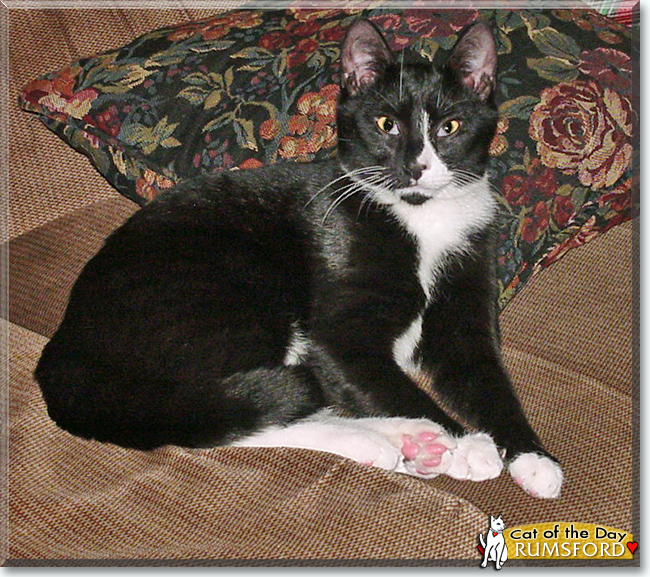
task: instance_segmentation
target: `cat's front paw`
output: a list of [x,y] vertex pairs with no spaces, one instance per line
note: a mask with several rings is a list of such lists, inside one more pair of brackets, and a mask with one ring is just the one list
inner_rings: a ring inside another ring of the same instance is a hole
[[431,478],[446,472],[452,461],[452,451],[456,446],[456,440],[448,434],[441,425],[426,419],[412,419],[397,417],[388,418],[370,418],[357,421],[370,429],[385,435],[397,450],[401,457],[396,471],[418,477]]
[[392,444],[382,436],[369,433],[358,434],[354,432],[349,434],[345,442],[345,448],[341,447],[340,454],[366,466],[378,468],[389,471],[394,471],[398,469],[400,462],[400,457],[399,453]]
[[453,438],[426,431],[413,435],[403,434],[401,452],[404,458],[403,465],[406,472],[414,476],[432,478],[447,471],[453,459],[450,449],[453,448]]
[[515,458],[509,465],[509,471],[514,481],[525,491],[530,495],[534,497],[545,498],[557,498],[560,493],[563,481],[563,473],[560,465],[551,459],[543,455],[536,453],[522,453]]
[[404,471],[411,475],[426,478],[431,478],[446,472],[451,464],[453,459],[452,451],[456,446],[456,441],[446,433],[444,429],[436,424],[425,421],[416,421],[411,428],[412,430],[401,432],[401,453],[403,457],[403,465]]
[[457,440],[457,446],[452,451],[453,459],[449,468],[445,473],[450,477],[461,480],[482,481],[498,477],[503,469],[503,462],[498,449],[491,437],[485,433],[467,434]]

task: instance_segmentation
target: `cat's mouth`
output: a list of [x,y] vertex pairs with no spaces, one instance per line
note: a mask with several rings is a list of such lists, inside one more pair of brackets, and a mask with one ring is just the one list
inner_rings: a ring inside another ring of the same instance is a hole
[[437,196],[445,186],[440,187],[436,189],[430,189],[426,187],[415,185],[416,186],[404,187],[395,191],[400,200],[412,206],[419,206],[423,204]]
[[420,206],[431,200],[436,199],[444,198],[448,197],[449,193],[454,190],[450,185],[454,184],[452,180],[437,183],[433,187],[418,185],[406,187],[395,190],[394,194],[402,201],[412,206]]
[[400,195],[401,200],[402,200],[413,206],[418,206],[423,204],[432,198],[431,196],[422,193],[417,191],[410,191],[404,193]]

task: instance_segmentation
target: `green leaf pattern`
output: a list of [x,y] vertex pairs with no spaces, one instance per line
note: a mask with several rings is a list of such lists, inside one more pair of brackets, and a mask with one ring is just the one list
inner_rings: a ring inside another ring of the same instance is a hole
[[[533,273],[556,260],[569,249],[631,217],[634,210],[631,193],[638,171],[631,140],[636,114],[631,105],[631,31],[591,10],[372,8],[291,8],[280,10],[236,10],[210,18],[150,32],[120,48],[82,60],[30,82],[21,93],[22,108],[37,113],[48,127],[86,156],[121,193],[143,204],[183,177],[229,169],[246,169],[278,161],[305,162],[333,155],[336,142],[334,108],[338,94],[340,46],[347,28],[359,15],[370,19],[385,32],[389,45],[399,53],[441,64],[465,26],[480,18],[491,22],[496,32],[499,55],[498,101],[500,118],[496,136],[491,147],[491,180],[502,208],[498,270],[503,307]],[[592,129],[586,120],[590,113],[600,128]]]

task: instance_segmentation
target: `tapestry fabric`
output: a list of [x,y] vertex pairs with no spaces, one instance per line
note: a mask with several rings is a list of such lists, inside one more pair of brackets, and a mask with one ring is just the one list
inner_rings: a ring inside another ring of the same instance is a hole
[[497,101],[501,118],[491,148],[490,179],[501,207],[498,273],[503,308],[535,272],[550,265],[567,252],[633,216],[632,190],[638,170],[633,143],[636,114],[632,105],[632,34],[629,28],[592,10],[574,10],[288,9],[284,10],[235,10],[206,19],[154,30],[117,49],[78,61],[26,84],[20,97],[21,107],[37,115],[54,132],[89,158],[102,175],[125,196],[143,205],[184,177],[230,169],[248,169],[279,161],[308,162],[336,154],[335,110],[340,78],[340,45],[350,24],[358,17],[368,18],[380,28],[399,58],[420,58],[442,64],[463,28],[480,19],[490,22],[496,34],[499,57]]

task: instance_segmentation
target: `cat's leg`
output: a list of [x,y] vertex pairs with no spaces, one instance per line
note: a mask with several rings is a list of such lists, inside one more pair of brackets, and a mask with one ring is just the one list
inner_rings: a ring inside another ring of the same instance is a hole
[[[456,354],[453,363],[445,367],[438,367],[436,382],[438,390],[450,390],[464,382],[469,391],[463,400],[458,399],[458,405],[451,405],[462,410],[463,417],[473,426],[485,432],[465,438],[467,445],[459,447],[458,469],[451,469],[448,474],[464,479],[464,461],[471,470],[471,462],[482,459],[487,468],[500,467],[501,455],[496,450],[494,443],[505,450],[506,465],[515,482],[531,496],[543,498],[556,498],[559,494],[563,480],[562,470],[557,462],[544,448],[527,421],[517,398],[512,390],[507,374],[496,357],[490,362],[483,359],[477,367],[470,358],[459,365],[455,365],[460,355]],[[463,449],[467,449],[466,458],[462,458]]]
[[[557,462],[544,448],[526,419],[520,404],[512,389],[507,375],[498,358],[484,358],[478,363],[469,356],[462,357],[457,351],[452,360],[436,368],[436,386],[439,391],[446,392],[453,406],[470,425],[485,433],[467,437],[459,449],[458,469],[449,471],[450,475],[463,478],[464,462],[471,469],[471,463],[476,460],[484,460],[486,467],[500,467],[501,455],[495,451],[494,443],[505,451],[506,466],[513,479],[531,496],[543,498],[556,498],[559,494],[563,479],[562,469]],[[457,397],[459,388],[467,392],[462,399]],[[468,451],[463,459],[464,448]]]
[[433,478],[443,473],[458,479],[479,481],[498,476],[503,468],[495,444],[485,435],[468,435],[458,438],[451,435],[440,425],[426,419],[409,419],[397,417],[353,418],[340,417],[326,409],[304,419],[285,426],[272,426],[233,442],[234,446],[282,446],[304,448],[333,453],[350,458],[360,463],[423,478]]
[[498,316],[494,301],[494,282],[486,268],[479,260],[491,258],[477,253],[455,270],[450,270],[438,288],[437,295],[424,314],[419,360],[423,369],[433,375],[436,392],[464,423],[489,435],[498,447],[505,450],[505,461],[511,476],[529,495],[543,498],[554,498],[559,495],[564,475],[559,464],[545,448],[527,420],[500,355]]
[[387,418],[383,417],[365,418],[349,418],[337,416],[331,409],[324,409],[308,417],[284,426],[271,426],[232,442],[231,446],[282,447],[303,448],[332,453],[349,458],[359,463],[423,478],[433,478],[446,472],[453,463],[457,442],[442,426],[425,419]]
[[[402,472],[421,477],[434,477],[442,473],[457,479],[479,481],[497,477],[501,473],[503,466],[501,457],[495,444],[489,435],[481,433],[466,434],[463,428],[440,409],[430,397],[415,385],[411,379],[394,363],[392,356],[366,355],[357,354],[353,359],[346,358],[344,349],[335,359],[330,351],[336,350],[333,344],[329,351],[324,351],[322,347],[314,345],[310,351],[308,362],[322,383],[327,383],[322,389],[333,396],[330,404],[342,406],[352,413],[365,414],[401,415],[400,417],[358,418],[359,423],[388,437],[395,446],[399,447],[404,458]],[[344,371],[345,377],[337,381],[337,373]],[[353,389],[344,378],[356,384]]]
[[492,561],[496,561],[497,555],[496,549],[496,545],[493,541],[490,547],[489,560]]
[[[349,330],[328,329],[329,347],[319,343],[327,338],[314,338],[308,358],[304,364],[321,384],[321,388],[329,406],[337,406],[354,415],[362,418],[377,415],[402,417],[408,419],[426,419],[442,427],[448,434],[463,435],[464,428],[450,417],[397,366],[388,345],[385,351],[378,350],[370,343],[367,334],[355,335]],[[375,332],[382,333],[382,328],[377,320],[373,318],[367,324],[375,323]],[[344,333],[346,338],[335,338]]]
[[[495,569],[500,570],[504,562],[507,558],[507,552],[505,555],[505,559],[504,558],[504,554],[507,550],[504,540],[496,544],[494,549],[495,555]],[[500,538],[503,539],[503,537]]]
[[[209,374],[209,368],[197,370],[184,382],[151,378],[147,383],[134,369],[133,374],[116,374],[79,355],[72,356],[58,355],[55,363],[48,358],[62,350],[52,346],[44,352],[45,367],[39,366],[37,373],[48,402],[48,412],[58,425],[76,435],[139,449],[150,449],[169,444],[191,447],[207,447],[226,444],[232,440],[276,424],[287,424],[311,414],[323,406],[318,386],[301,367],[262,368],[239,372],[229,377],[218,379]],[[101,395],[96,391],[98,382],[113,395]]]
[[[492,464],[486,465],[485,455],[490,451],[480,451],[467,462],[466,441],[474,439],[472,435],[459,438],[452,436],[441,426],[427,419],[408,419],[396,417],[356,418],[339,417],[326,408],[309,417],[284,426],[272,426],[232,442],[233,446],[260,446],[270,447],[279,446],[303,448],[337,454],[351,459],[359,463],[423,478],[433,478],[441,474],[450,474],[450,469],[454,469],[453,477],[478,481],[497,476],[502,469]],[[501,464],[493,442],[491,449]],[[461,467],[456,463],[459,459],[462,463]]]
[[417,387],[409,377],[397,366],[391,353],[380,355],[375,349],[362,354],[362,346],[367,346],[367,339],[354,344],[354,355],[349,354],[350,339],[346,341],[332,341],[328,350],[315,344],[311,347],[307,363],[317,376],[327,394],[331,396],[330,404],[342,406],[352,413],[365,414],[400,415],[404,418],[360,419],[367,425],[387,436],[405,456],[401,472],[423,477],[432,477],[443,473],[458,479],[480,481],[496,477],[501,473],[503,465],[498,449],[488,434],[465,434],[464,429],[439,408],[429,396]]
[[[350,346],[351,339],[331,342],[328,351],[316,343],[311,349],[307,363],[323,385],[324,394],[328,395],[328,404],[341,407],[353,414],[359,415],[356,421],[389,438],[403,456],[402,472],[421,477],[432,477],[447,472],[454,462],[456,448],[460,446],[459,455],[470,454],[468,439],[464,438],[464,429],[440,409],[432,399],[423,391],[397,366],[389,349],[382,355],[371,349],[364,353],[362,347],[367,345],[367,339]],[[481,472],[477,469],[474,476],[468,474],[466,465],[464,473],[458,472],[463,468],[455,467],[455,476],[480,480],[498,475],[501,469]],[[387,415],[377,418],[366,415]]]
[[384,435],[365,426],[356,419],[343,418],[336,415],[329,409],[324,409],[306,418],[284,426],[271,426],[232,442],[231,446],[267,447],[285,447],[302,448],[330,453],[349,458],[363,465],[372,466],[391,471],[398,471],[404,458],[399,447]]

